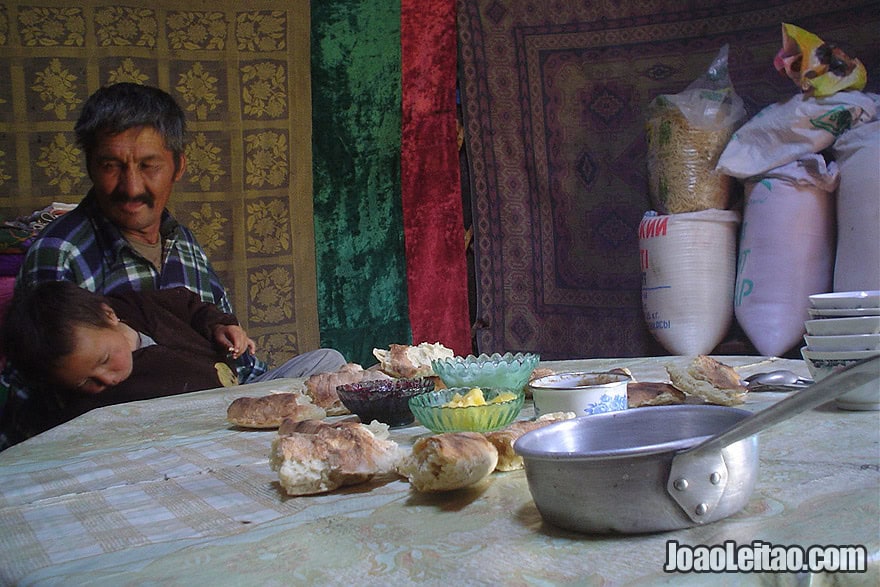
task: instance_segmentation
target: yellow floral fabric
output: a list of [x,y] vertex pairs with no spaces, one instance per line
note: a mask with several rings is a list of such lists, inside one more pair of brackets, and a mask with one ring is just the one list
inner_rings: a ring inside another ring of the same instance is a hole
[[169,0],[133,1],[122,7],[107,1],[85,0],[72,7],[65,2],[36,0],[20,3],[0,2],[0,218],[23,215],[54,202],[78,202],[90,186],[80,149],[75,143],[73,126],[85,99],[100,86],[125,81],[159,86],[173,95],[188,115],[187,173],[177,185],[169,206],[176,217],[194,231],[228,289],[238,316],[270,363],[277,365],[292,354],[318,347],[311,167],[311,110],[309,68],[309,2],[302,0],[236,2],[232,0],[188,4]]

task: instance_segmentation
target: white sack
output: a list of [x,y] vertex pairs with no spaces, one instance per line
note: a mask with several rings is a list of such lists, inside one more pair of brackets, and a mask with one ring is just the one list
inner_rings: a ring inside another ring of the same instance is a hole
[[701,211],[659,216],[652,212],[646,213],[640,224],[639,233],[642,274],[642,301],[647,326],[657,340],[670,352],[677,355],[693,355],[710,353],[723,339],[733,320],[733,298],[736,268],[736,237],[740,216],[738,212],[714,209]]
[[758,180],[745,183],[745,201],[739,249],[735,299],[734,304],[736,319],[760,355],[780,356],[799,343],[805,331],[804,323],[809,317],[809,295],[831,291],[835,248],[834,229],[834,193],[838,180],[838,171],[834,162],[827,165],[822,155],[813,155],[775,170]]
[[833,291],[880,290],[880,121],[876,120],[844,133],[838,138],[832,149],[840,174],[836,207],[837,215],[837,248],[833,284]]
[[716,170],[737,178],[751,178],[804,158],[809,155],[819,153],[833,144],[839,135],[875,118],[877,109],[874,95],[855,91],[847,91],[821,98],[813,98],[800,93],[785,101],[768,106],[740,127],[733,135],[719,158]]

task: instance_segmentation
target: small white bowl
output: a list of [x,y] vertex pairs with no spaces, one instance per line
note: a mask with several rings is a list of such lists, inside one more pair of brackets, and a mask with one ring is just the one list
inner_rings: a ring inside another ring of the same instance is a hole
[[880,316],[880,308],[864,308],[842,309],[827,309],[809,308],[808,312],[811,318],[818,319],[850,317]]
[[[801,354],[814,380],[818,381],[838,370],[862,359],[879,355],[880,351],[817,351],[805,346],[801,348]],[[880,410],[880,372],[878,377],[872,381],[844,394],[836,399],[836,404],[839,409],[850,410]]]
[[808,335],[803,336],[809,350],[820,351],[857,351],[861,350],[876,351],[880,350],[880,334],[831,335]]
[[865,316],[861,317],[849,317],[817,319],[804,321],[807,334],[824,336],[829,335],[866,334],[875,334],[880,333],[880,316]]
[[812,307],[818,309],[862,309],[867,308],[880,309],[880,291],[875,290],[873,291],[859,291],[837,292],[817,294],[810,295],[809,298]]
[[568,372],[537,378],[529,383],[537,416],[555,412],[573,412],[579,416],[618,411],[627,409],[627,383],[631,378],[621,374],[584,372]]

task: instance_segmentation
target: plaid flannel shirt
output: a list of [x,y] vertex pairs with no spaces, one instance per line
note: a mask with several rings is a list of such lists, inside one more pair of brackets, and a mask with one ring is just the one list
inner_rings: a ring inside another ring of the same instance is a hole
[[[215,304],[225,313],[234,314],[226,291],[212,267],[205,253],[190,230],[177,222],[167,210],[163,211],[160,230],[163,241],[163,263],[161,272],[134,250],[116,227],[101,214],[93,194],[89,193],[75,209],[63,215],[46,227],[29,248],[19,274],[16,286],[54,280],[73,281],[90,290],[104,294],[132,290],[165,289],[182,286],[198,294],[204,301]],[[244,383],[268,370],[268,365],[251,354],[244,354],[237,364],[238,381]]]

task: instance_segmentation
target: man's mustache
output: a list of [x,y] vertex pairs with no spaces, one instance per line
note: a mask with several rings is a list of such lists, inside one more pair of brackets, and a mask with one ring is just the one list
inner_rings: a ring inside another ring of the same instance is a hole
[[118,193],[112,195],[111,200],[114,203],[123,204],[133,202],[144,203],[150,208],[154,208],[155,204],[155,200],[150,194],[141,194],[133,197],[129,197],[124,194]]

